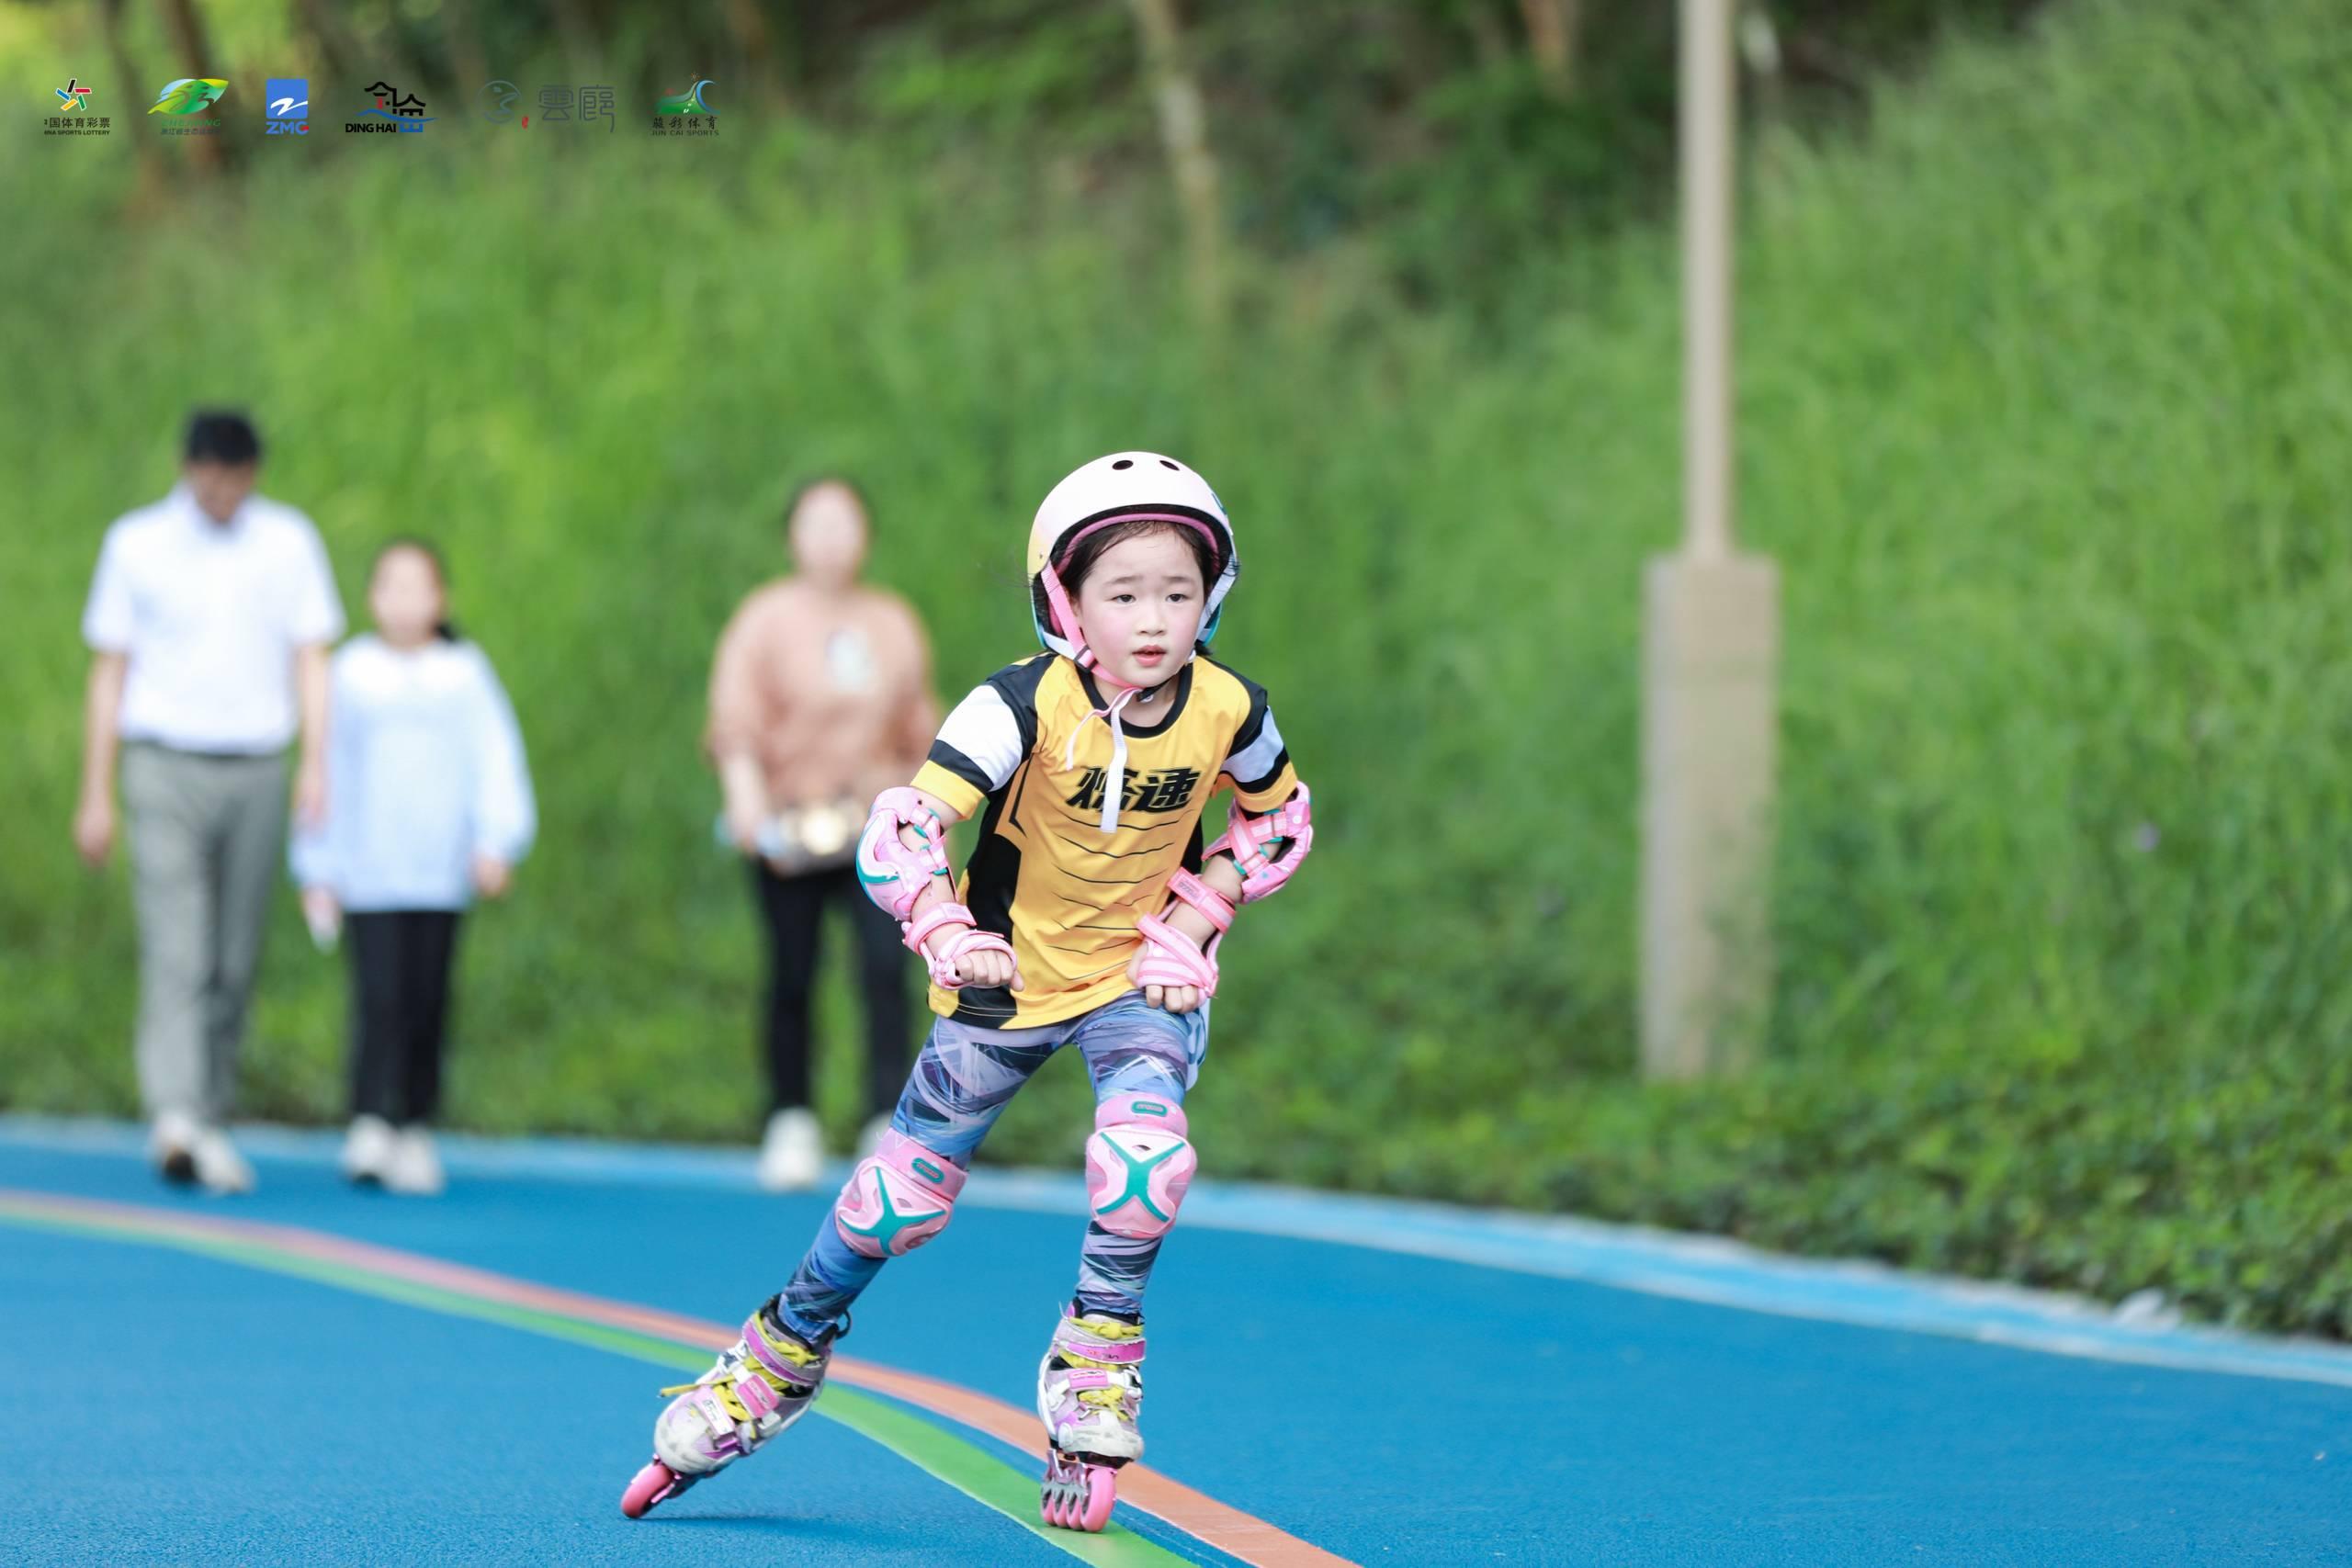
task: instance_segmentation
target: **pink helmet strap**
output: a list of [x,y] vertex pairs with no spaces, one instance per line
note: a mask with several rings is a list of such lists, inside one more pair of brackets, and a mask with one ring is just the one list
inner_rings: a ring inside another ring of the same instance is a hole
[[[1042,570],[1041,574],[1053,618],[1053,630],[1073,646],[1073,660],[1083,670],[1096,668],[1097,661],[1091,649],[1086,645],[1078,618],[1054,566],[1049,561]],[[1097,673],[1117,684],[1106,670],[1097,670]]]

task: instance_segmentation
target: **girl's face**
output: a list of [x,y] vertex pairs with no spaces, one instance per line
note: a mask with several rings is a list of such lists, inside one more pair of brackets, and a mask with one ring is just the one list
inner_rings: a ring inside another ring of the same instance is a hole
[[374,567],[368,593],[370,612],[384,639],[396,647],[413,648],[430,640],[446,616],[446,596],[438,570],[429,556],[415,548],[397,547],[386,553]]
[[1074,605],[1086,642],[1111,675],[1128,685],[1156,687],[1180,667],[1193,646],[1202,620],[1204,587],[1193,551],[1170,526],[1119,541],[1101,556],[1080,587]]

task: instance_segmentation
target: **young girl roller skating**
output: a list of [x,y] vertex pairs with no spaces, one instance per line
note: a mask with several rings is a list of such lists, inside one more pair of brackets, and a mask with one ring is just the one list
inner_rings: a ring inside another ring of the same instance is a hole
[[[1142,1453],[1143,1289],[1196,1166],[1182,1103],[1204,1055],[1219,945],[1237,908],[1281,888],[1312,847],[1308,794],[1295,775],[1263,690],[1205,656],[1239,566],[1231,525],[1210,485],[1173,458],[1131,451],[1089,462],[1055,487],[1035,515],[1027,553],[1033,619],[1047,651],[998,671],[951,713],[912,784],[876,798],[857,852],[860,880],[929,965],[935,1022],[877,1151],[857,1166],[785,1290],[751,1314],[739,1339],[656,1420],[653,1458],[624,1493],[623,1511],[635,1517],[772,1439],[810,1407],[852,1303],[884,1267],[948,1225],[972,1156],[1012,1096],[1063,1045],[1082,1053],[1099,1103],[1086,1154],[1090,1213],[1073,1297],[1060,1314],[1040,1365],[1037,1403],[1050,1445],[1042,1501],[1046,1522],[1093,1532],[1108,1522],[1118,1468]],[[984,809],[978,841],[958,886],[944,857],[946,824]],[[1200,820],[1207,796],[1225,786],[1235,794],[1227,832],[1203,851]]]

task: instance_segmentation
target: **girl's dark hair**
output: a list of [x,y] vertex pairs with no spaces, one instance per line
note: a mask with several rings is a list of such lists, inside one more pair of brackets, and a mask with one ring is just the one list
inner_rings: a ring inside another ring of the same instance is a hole
[[787,524],[808,495],[820,488],[837,487],[846,491],[855,502],[870,542],[874,530],[872,509],[865,492],[857,483],[842,475],[827,473],[805,479],[793,487],[782,514]]
[[[1074,606],[1085,582],[1109,549],[1127,540],[1164,531],[1176,535],[1191,550],[1201,577],[1204,595],[1214,584],[1220,568],[1216,549],[1199,529],[1154,519],[1133,519],[1110,525],[1084,536],[1054,564],[1064,589]],[[1032,604],[1039,625],[1052,627],[1051,609],[1041,574],[1031,582]]]
[[[384,543],[376,553],[370,568],[371,576],[386,558],[399,551],[410,551],[423,556],[432,567],[444,593],[446,613],[449,577],[444,558],[436,547],[420,536],[396,536]],[[435,627],[435,636],[446,641],[455,642],[461,638],[455,623],[446,615]]]

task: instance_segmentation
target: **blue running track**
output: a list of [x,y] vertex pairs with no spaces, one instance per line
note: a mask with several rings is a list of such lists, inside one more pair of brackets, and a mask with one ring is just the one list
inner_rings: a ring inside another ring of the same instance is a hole
[[[326,1135],[257,1130],[258,1194],[229,1202],[167,1190],[143,1167],[131,1128],[0,1120],[0,1563],[898,1563],[1209,1562],[2126,1565],[2352,1562],[2352,1351],[2126,1322],[2064,1302],[1584,1224],[1201,1183],[1152,1284],[1148,1464],[1214,1504],[1153,1513],[1123,1501],[1112,1534],[1084,1539],[1035,1523],[1035,1461],[925,1391],[950,1388],[1024,1410],[1080,1235],[1074,1179],[981,1172],[949,1233],[889,1269],[862,1304],[842,1354],[871,1367],[776,1445],[636,1524],[618,1515],[617,1495],[647,1454],[659,1387],[708,1363],[673,1321],[732,1327],[787,1274],[828,1201],[752,1191],[747,1155],[451,1140],[448,1196],[407,1201],[343,1187]],[[468,1295],[489,1274],[606,1304],[522,1312]],[[373,1258],[483,1270],[445,1289],[369,1272]],[[331,1268],[297,1253],[368,1242]],[[649,1332],[609,1327],[645,1308]]]

